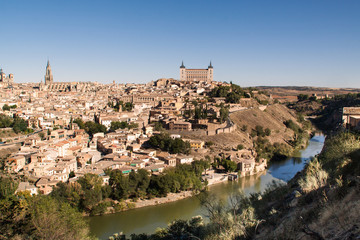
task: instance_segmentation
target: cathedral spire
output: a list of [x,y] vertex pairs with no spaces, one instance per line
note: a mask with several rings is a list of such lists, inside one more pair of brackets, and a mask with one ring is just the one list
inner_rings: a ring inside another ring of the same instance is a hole
[[47,85],[53,83],[53,77],[52,72],[49,61],[48,59],[46,69],[45,81],[45,85]]

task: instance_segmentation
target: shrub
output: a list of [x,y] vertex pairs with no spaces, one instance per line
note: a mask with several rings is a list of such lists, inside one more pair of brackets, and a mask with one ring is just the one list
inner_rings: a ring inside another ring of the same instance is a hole
[[237,150],[241,150],[245,147],[241,144],[237,145]]
[[306,168],[305,172],[305,176],[299,180],[299,184],[301,188],[304,192],[309,192],[313,190],[315,190],[321,187],[325,186],[326,183],[328,178],[328,173],[324,170],[323,169],[321,164],[316,158],[309,162],[309,163]]

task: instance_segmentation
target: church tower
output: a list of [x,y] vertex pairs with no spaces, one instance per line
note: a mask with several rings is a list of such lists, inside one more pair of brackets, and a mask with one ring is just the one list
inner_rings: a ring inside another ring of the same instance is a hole
[[48,60],[46,68],[45,83],[45,85],[49,85],[49,84],[53,83],[53,77],[51,67],[49,63],[49,60]]

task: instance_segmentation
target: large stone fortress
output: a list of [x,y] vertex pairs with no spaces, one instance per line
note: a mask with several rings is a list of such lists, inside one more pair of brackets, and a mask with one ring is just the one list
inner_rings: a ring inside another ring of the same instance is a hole
[[13,78],[13,74],[9,74],[7,77],[6,74],[2,71],[4,70],[0,69],[0,85],[3,87],[5,87],[13,84],[14,80]]
[[53,76],[51,68],[49,61],[48,60],[46,68],[45,81],[45,85],[41,84],[40,87],[41,90],[53,91],[60,92],[69,92],[73,91],[78,92],[85,92],[90,90],[94,87],[94,83],[86,82],[54,82],[53,80]]
[[182,64],[180,67],[180,80],[183,81],[203,81],[212,82],[213,80],[213,67],[211,63],[211,62],[207,69],[187,69],[182,62]]

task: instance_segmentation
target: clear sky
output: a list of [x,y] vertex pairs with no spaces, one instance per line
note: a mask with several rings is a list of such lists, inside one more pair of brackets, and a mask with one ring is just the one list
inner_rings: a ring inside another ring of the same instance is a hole
[[114,80],[118,83],[143,83],[160,78],[179,78],[179,68],[182,60],[187,68],[206,68],[211,60],[214,67],[214,79],[218,81],[232,81],[242,86],[272,85],[297,86],[360,87],[360,0],[283,0],[215,1],[157,0],[82,1],[0,0],[0,65],[6,73],[14,73],[15,82],[39,82],[44,79],[46,63],[49,57],[55,81],[96,81],[108,84]]

